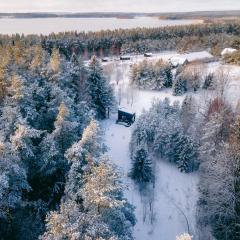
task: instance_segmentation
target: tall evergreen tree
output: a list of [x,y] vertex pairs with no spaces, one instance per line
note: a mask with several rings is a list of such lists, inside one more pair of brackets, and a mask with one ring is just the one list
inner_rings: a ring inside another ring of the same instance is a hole
[[105,148],[102,142],[102,132],[99,125],[96,121],[92,120],[88,126],[86,127],[80,140],[72,145],[72,147],[68,149],[65,155],[69,162],[71,166],[68,175],[68,179],[65,188],[65,193],[68,198],[77,202],[82,202],[82,196],[80,192],[84,182],[84,174],[90,170],[93,163],[96,162],[98,157],[103,153]]
[[27,172],[16,151],[15,152],[10,143],[4,142],[6,143],[0,142],[0,233],[1,237],[6,237],[6,239],[12,239],[13,233],[14,222],[13,221],[16,216],[16,209],[20,207],[22,203],[23,195],[27,192],[31,190],[31,189],[27,180]]
[[136,150],[134,155],[132,159],[133,163],[131,172],[131,176],[135,181],[141,185],[152,181],[153,177],[152,168],[152,164],[151,160],[148,155],[148,153],[145,147],[141,146],[139,146]]
[[89,73],[86,84],[87,84],[87,88],[88,94],[90,98],[91,106],[96,111],[98,119],[99,118],[106,118],[107,116],[107,112],[114,106],[115,102],[114,93],[113,95],[113,90],[107,81],[103,74],[102,68],[99,62],[95,56],[94,56],[91,61],[89,67]]
[[187,93],[187,82],[185,78],[184,80],[184,77],[180,75],[176,78],[176,79],[173,85],[173,95],[178,96],[183,95],[186,91]]
[[52,50],[49,66],[51,71],[55,74],[59,73],[61,65],[61,58],[58,48],[57,50],[56,48]]

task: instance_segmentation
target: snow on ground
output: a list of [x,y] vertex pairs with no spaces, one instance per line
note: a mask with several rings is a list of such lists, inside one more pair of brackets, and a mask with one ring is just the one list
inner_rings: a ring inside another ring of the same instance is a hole
[[[112,114],[110,118],[102,123],[105,130],[105,137],[106,143],[109,149],[109,154],[115,164],[121,168],[123,172],[123,181],[128,187],[125,194],[130,203],[136,206],[135,215],[136,213],[137,223],[134,229],[134,235],[136,240],[174,240],[176,236],[188,231],[188,222],[190,233],[194,235],[195,229],[195,217],[196,203],[198,198],[197,189],[198,177],[196,173],[188,174],[180,173],[175,166],[161,160],[157,160],[156,169],[156,179],[154,191],[146,197],[141,195],[138,188],[128,176],[131,166],[131,161],[129,155],[129,145],[131,136],[131,132],[134,126],[128,128],[124,126],[115,124],[117,118],[116,114]],[[122,76],[116,87],[116,96],[121,99],[121,106],[132,109],[139,116],[144,109],[147,110],[151,107],[151,104],[154,99],[163,99],[168,96],[171,101],[182,101],[184,97],[174,97],[171,90],[157,91],[142,91],[129,88],[129,78],[130,66],[134,60],[127,62],[119,62],[113,66],[118,70]],[[116,77],[113,70],[111,79],[112,83]],[[169,53],[163,53],[163,57],[169,58]],[[159,59],[162,54],[158,54]]]
[[179,54],[175,51],[162,51],[164,52],[157,53],[153,53],[151,57],[145,57],[145,56],[141,54],[129,55],[127,56],[130,56],[131,60],[127,60],[121,61],[118,57],[108,58],[109,62],[104,62],[103,65],[109,65],[109,63],[117,62],[121,62],[119,63],[122,64],[124,63],[128,65],[136,63],[140,61],[146,60],[151,61],[156,61],[161,60],[168,61],[172,58],[174,57],[175,58],[187,59],[189,61],[201,60],[206,59],[210,59],[214,57],[208,52],[207,51],[191,52],[183,54]]
[[[135,213],[138,221],[134,229],[134,235],[136,240],[174,240],[177,235],[188,231],[188,227],[187,222],[182,212],[183,211],[189,221],[191,234],[194,234],[195,228],[195,204],[198,198],[197,191],[197,186],[198,178],[196,174],[188,174],[180,173],[178,169],[175,166],[161,160],[157,161],[156,172],[156,179],[153,197],[153,211],[150,211],[149,205],[152,201],[151,200],[142,199],[137,186],[128,177],[129,170],[131,169],[131,161],[129,155],[129,144],[131,135],[132,127],[128,128],[120,125],[115,124],[116,116],[112,115],[111,119],[107,120],[103,123],[106,133],[105,135],[106,143],[109,148],[109,155],[112,159],[114,163],[122,169],[124,178],[123,182],[127,185],[128,189],[125,194],[130,203],[137,207]],[[154,219],[152,224],[150,219]]]
[[231,103],[233,107],[236,107],[237,104],[240,100],[240,66],[232,65],[222,64],[219,62],[215,62],[217,63],[212,63],[208,64],[208,72],[217,72],[222,70],[223,71],[229,76],[229,83],[228,83],[226,91],[225,96],[229,103]]
[[[110,118],[102,123],[106,133],[105,135],[106,143],[109,148],[109,154],[115,164],[121,168],[123,172],[123,182],[128,186],[128,190],[126,190],[125,195],[132,204],[136,206],[135,214],[138,221],[134,229],[134,235],[136,240],[174,240],[178,235],[188,231],[188,222],[191,235],[195,235],[195,219],[196,203],[198,199],[198,192],[197,187],[198,181],[198,177],[197,173],[186,174],[182,173],[173,165],[158,159],[156,166],[156,179],[154,192],[147,197],[140,195],[138,188],[131,180],[128,176],[131,166],[131,161],[129,155],[129,146],[133,125],[129,128],[115,124],[117,117],[114,113]],[[148,110],[151,106],[153,99],[163,99],[167,97],[172,101],[182,101],[184,97],[176,97],[172,96],[172,90],[154,91],[140,91],[129,87],[129,81],[131,65],[138,61],[142,61],[145,57],[137,55],[132,57],[130,61],[124,61],[114,60],[104,64],[104,68],[110,77],[110,80],[115,87],[115,92],[119,101],[119,105],[135,112],[137,117],[140,115],[143,109]],[[228,69],[231,80],[227,88],[227,99],[235,106],[240,98],[240,67],[228,65],[224,65],[219,62],[204,64],[206,72],[214,72],[219,69]],[[165,52],[156,54],[147,60],[155,61],[161,59],[167,60],[175,56],[182,56],[174,52]],[[194,94],[198,102],[202,102],[209,97],[213,97],[215,92],[201,90]],[[189,58],[194,59],[205,54],[199,52],[187,54]]]

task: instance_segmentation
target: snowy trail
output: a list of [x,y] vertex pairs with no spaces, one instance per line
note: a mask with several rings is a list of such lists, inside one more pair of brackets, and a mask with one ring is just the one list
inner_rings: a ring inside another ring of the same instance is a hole
[[[180,173],[175,166],[161,160],[157,160],[156,167],[156,177],[155,188],[152,195],[145,197],[141,196],[138,188],[128,176],[131,166],[131,161],[129,155],[129,145],[131,136],[131,132],[134,126],[129,128],[115,124],[117,116],[113,114],[110,118],[102,123],[105,133],[105,141],[109,149],[108,153],[113,161],[123,172],[123,182],[129,187],[125,192],[125,196],[136,208],[135,212],[137,220],[137,223],[134,229],[134,236],[136,240],[175,240],[176,236],[188,231],[188,221],[189,223],[190,233],[194,235],[195,227],[195,206],[198,198],[197,189],[198,178],[196,174],[188,174]],[[129,88],[129,78],[130,66],[136,59],[129,62],[119,62],[113,67],[119,70],[122,77],[116,89],[116,95],[118,98],[118,88],[121,88],[121,106],[132,109],[138,117],[144,109],[147,110],[151,107],[151,104],[154,99],[163,99],[168,96],[171,101],[177,100],[181,102],[183,97],[173,97],[171,90],[157,91],[145,91],[133,90]],[[112,71],[111,80],[114,83],[117,74]],[[164,53],[163,57],[168,58],[171,53]],[[153,207],[151,212],[149,199],[153,199],[151,207]]]
[[106,143],[109,148],[109,154],[115,164],[119,166],[123,171],[124,183],[128,186],[128,190],[126,190],[125,195],[128,199],[136,208],[135,213],[138,221],[134,230],[134,235],[137,240],[174,240],[177,235],[188,231],[187,221],[181,211],[183,211],[187,218],[190,224],[190,230],[191,234],[194,234],[195,214],[195,204],[197,200],[197,178],[196,174],[186,174],[180,173],[176,167],[161,160],[157,161],[156,172],[156,183],[154,192],[153,211],[155,220],[153,224],[150,223],[150,218],[149,214],[144,221],[144,206],[138,189],[127,175],[131,167],[131,163],[129,155],[129,145],[131,134],[131,128],[127,128],[123,126],[115,124],[115,118],[113,115],[111,120],[107,120],[103,123],[106,133],[105,132]]

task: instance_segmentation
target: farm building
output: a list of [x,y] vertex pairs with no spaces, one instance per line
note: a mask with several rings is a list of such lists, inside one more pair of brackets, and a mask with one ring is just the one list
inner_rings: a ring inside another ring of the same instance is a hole
[[144,53],[144,57],[152,57],[154,55],[152,53],[148,52],[146,53]]
[[122,55],[124,56],[120,56],[120,60],[124,60],[122,61],[127,60],[131,60],[131,57],[128,55]]
[[173,57],[169,59],[169,61],[173,66],[174,67],[178,67],[176,66],[187,64],[188,62],[187,58],[185,57],[181,57],[175,56],[177,57]]
[[185,54],[177,55],[169,59],[169,62],[175,67],[186,64],[190,62],[197,61],[201,60],[201,61],[205,60],[209,60],[214,59],[213,55],[206,51],[202,51],[200,52],[189,53]]
[[103,63],[104,62],[109,62],[110,60],[110,58],[106,57],[105,57],[101,59]]
[[226,54],[231,54],[237,51],[237,49],[231,48],[227,48],[223,49],[223,51],[221,52],[221,56],[228,55]]

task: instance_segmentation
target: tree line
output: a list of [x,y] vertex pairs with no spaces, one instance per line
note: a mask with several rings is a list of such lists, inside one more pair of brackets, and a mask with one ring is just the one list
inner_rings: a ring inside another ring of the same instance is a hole
[[17,34],[9,36],[7,35],[0,35],[0,46],[8,47],[17,46],[20,48],[26,48],[37,44],[50,53],[55,48],[59,49],[61,54],[65,55],[66,58],[70,59],[73,52],[86,58],[94,54],[99,56],[110,55],[114,55],[122,53],[142,53],[148,51],[176,50],[179,51],[191,51],[209,48],[214,55],[219,55],[222,49],[230,46],[239,49],[239,21],[229,21],[225,23],[221,22],[208,24],[198,24],[178,26],[171,26],[156,28],[140,28],[125,30],[122,29],[110,31],[110,30],[95,32],[66,32],[57,34],[53,33],[47,36],[41,35],[28,35],[26,36]]

